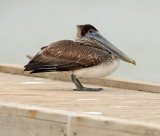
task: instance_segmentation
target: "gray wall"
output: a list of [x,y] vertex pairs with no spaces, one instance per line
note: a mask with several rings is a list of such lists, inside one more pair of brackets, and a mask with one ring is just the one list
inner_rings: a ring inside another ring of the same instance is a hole
[[120,67],[112,76],[129,78],[160,82],[160,53],[159,55],[160,47],[160,1],[156,0],[85,0],[12,0],[0,0],[0,63],[9,63],[26,64],[28,61],[25,54],[29,54],[33,55],[38,52],[40,47],[47,45],[55,41],[65,39],[74,39],[76,32],[76,25],[89,23],[98,28],[101,34],[129,56],[137,61],[137,67],[128,63],[122,62]]

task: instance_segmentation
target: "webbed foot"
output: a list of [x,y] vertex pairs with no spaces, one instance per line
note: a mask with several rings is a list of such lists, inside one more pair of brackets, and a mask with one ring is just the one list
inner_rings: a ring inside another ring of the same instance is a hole
[[84,87],[75,89],[73,90],[77,91],[99,91],[103,89],[104,88],[91,88]]
[[76,77],[76,76],[72,74],[71,77],[72,80],[75,85],[77,85],[75,86],[78,88],[73,90],[80,91],[99,91],[103,89],[104,88],[91,88],[83,87],[83,86],[80,82]]

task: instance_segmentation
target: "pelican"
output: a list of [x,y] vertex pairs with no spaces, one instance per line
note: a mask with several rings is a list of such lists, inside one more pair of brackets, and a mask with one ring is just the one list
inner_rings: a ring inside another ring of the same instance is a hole
[[51,43],[50,45],[41,48],[41,52],[40,50],[33,58],[28,56],[31,59],[28,64],[24,66],[24,71],[31,71],[31,73],[49,72],[60,71],[72,71],[71,78],[76,87],[77,88],[73,90],[84,91],[99,91],[103,89],[101,88],[90,88],[84,87],[78,79],[81,78],[102,78],[107,76],[111,74],[119,67],[120,61],[121,60],[131,63],[135,65],[136,65],[136,62],[132,59],[130,58],[121,51],[102,36],[95,27],[89,24],[85,24],[87,25],[77,25],[77,39],[73,41],[71,40],[63,40]]

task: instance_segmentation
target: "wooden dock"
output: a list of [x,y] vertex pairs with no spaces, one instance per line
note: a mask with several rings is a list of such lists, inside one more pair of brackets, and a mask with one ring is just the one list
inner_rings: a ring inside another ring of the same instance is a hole
[[113,78],[109,78],[93,80],[82,80],[83,83],[86,83],[85,86],[94,87],[100,87],[105,88],[101,91],[97,92],[90,92],[72,91],[75,87],[73,83],[70,80],[70,73],[46,73],[30,75],[28,72],[24,72],[22,65],[11,65],[1,64],[0,67],[0,136],[160,136],[160,84],[141,81]]

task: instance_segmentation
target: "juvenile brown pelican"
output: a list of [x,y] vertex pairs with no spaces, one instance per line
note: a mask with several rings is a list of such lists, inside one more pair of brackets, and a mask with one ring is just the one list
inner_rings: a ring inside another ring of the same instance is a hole
[[135,61],[128,57],[122,52],[102,36],[100,35],[98,31],[94,26],[88,24],[86,25],[78,25],[77,28],[77,38],[75,41],[67,40],[63,40],[52,43],[49,45],[41,48],[41,51],[39,52],[32,58],[31,59],[28,64],[23,67],[25,67],[24,71],[31,71],[31,73],[47,72],[60,71],[72,71],[71,79],[73,81],[77,88],[76,90],[83,91],[98,91],[103,89],[101,88],[89,88],[83,87],[83,86],[78,79],[79,78],[100,78],[105,77],[109,75],[115,71],[118,67],[121,59],[122,60],[131,63],[135,65],[136,63]]

